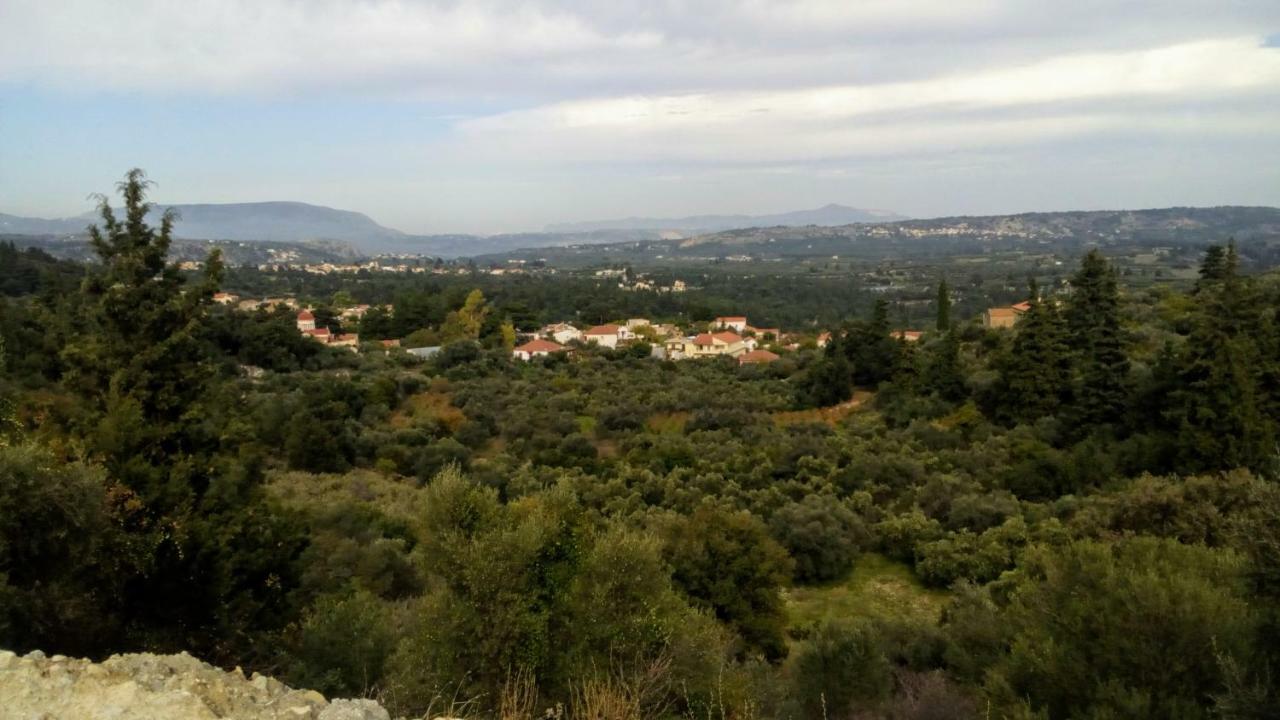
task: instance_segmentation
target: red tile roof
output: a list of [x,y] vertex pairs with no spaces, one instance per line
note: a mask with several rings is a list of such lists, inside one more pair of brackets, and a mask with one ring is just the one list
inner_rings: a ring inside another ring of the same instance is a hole
[[315,317],[310,311],[304,310],[299,312],[297,316],[297,320],[301,321],[310,320],[314,320]]
[[767,350],[758,349],[753,351],[746,353],[738,357],[739,364],[758,363],[769,363],[778,360],[780,356]]
[[729,322],[746,322],[746,316],[724,316],[715,318],[715,322],[721,324]]
[[329,337],[331,333],[327,327],[320,327],[314,329],[303,331],[307,334],[317,337]]
[[1011,309],[1019,313],[1024,313],[1030,310],[1030,303],[1026,301],[1011,305]]
[[729,332],[718,332],[716,333],[700,333],[693,339],[693,344],[697,346],[711,346],[718,342],[729,344],[737,343],[742,341],[741,337],[735,333]]
[[605,325],[595,326],[586,331],[584,335],[616,335],[620,329],[620,326],[611,324],[607,324]]
[[514,349],[514,352],[520,352],[532,354],[538,352],[556,352],[564,350],[564,347],[557,343],[542,339],[535,339]]

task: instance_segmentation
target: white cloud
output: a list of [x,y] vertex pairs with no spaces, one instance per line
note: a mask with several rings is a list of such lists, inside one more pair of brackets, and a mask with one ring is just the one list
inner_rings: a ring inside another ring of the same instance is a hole
[[[1146,50],[1061,56],[1022,66],[970,74],[947,75],[911,82],[810,88],[784,91],[711,93],[649,97],[637,96],[566,102],[466,121],[459,126],[468,152],[486,155],[605,162],[653,160],[665,162],[753,161],[782,162],[854,154],[923,151],[997,143],[1022,143],[1080,133],[1145,128],[1172,131],[1189,123],[1175,122],[1187,112],[1179,103],[1280,95],[1280,51],[1262,47],[1258,38],[1244,37],[1202,41]],[[1196,132],[1228,132],[1244,123],[1249,131],[1273,132],[1280,108],[1270,113],[1229,113],[1220,127],[1196,122],[1189,128]],[[1087,103],[1142,101],[1125,113],[1112,108],[1090,110]]]

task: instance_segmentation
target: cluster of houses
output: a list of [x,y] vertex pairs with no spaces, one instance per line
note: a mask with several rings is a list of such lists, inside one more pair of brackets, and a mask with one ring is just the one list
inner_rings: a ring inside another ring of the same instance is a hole
[[[298,311],[296,317],[296,327],[300,333],[328,346],[348,348],[357,352],[360,341],[357,333],[334,333],[326,327],[318,326],[313,312],[309,309],[301,308],[296,299],[284,297],[269,297],[261,299],[243,299],[234,293],[218,292],[213,295],[213,301],[226,306],[233,306],[242,311],[253,312],[261,309],[272,310],[282,307]],[[358,304],[341,310],[338,315],[339,319],[349,322],[357,321],[375,307],[367,304]],[[387,347],[399,346],[399,340],[385,340],[381,343]],[[390,313],[394,307],[385,304],[384,308]]]
[[296,321],[299,332],[323,344],[335,347],[346,347],[354,351],[358,351],[359,341],[358,333],[333,333],[326,327],[318,327],[313,313],[308,310],[302,310],[297,315]]
[[678,327],[668,324],[655,324],[644,318],[632,318],[621,324],[604,324],[582,330],[568,323],[557,323],[541,328],[534,338],[514,349],[513,357],[525,361],[569,350],[574,343],[616,348],[640,338],[650,340],[654,346],[652,352],[655,357],[677,360],[725,356],[738,359],[739,364],[768,363],[780,359],[777,354],[759,347],[763,341],[782,342],[784,337],[778,328],[751,328],[744,316],[717,317],[706,331],[692,335],[683,335]]

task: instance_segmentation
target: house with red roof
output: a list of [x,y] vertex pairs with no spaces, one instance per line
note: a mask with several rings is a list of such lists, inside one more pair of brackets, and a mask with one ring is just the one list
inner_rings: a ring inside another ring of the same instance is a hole
[[633,337],[632,333],[624,326],[608,324],[592,327],[583,333],[583,338],[585,342],[597,344],[604,347],[616,348],[621,341],[628,340]]
[[328,344],[332,338],[330,330],[326,327],[314,328],[314,327],[308,330],[304,330],[303,334],[307,335],[319,341],[324,344]]
[[923,331],[909,330],[897,330],[892,333],[892,338],[910,342],[918,342],[923,335]]
[[746,343],[741,336],[733,332],[723,331],[712,333],[701,333],[695,336],[681,340],[667,342],[668,355],[674,359],[723,356],[736,357],[748,351]]
[[564,351],[567,348],[557,343],[545,339],[537,338],[513,349],[513,357],[519,360],[528,361],[535,357],[545,357],[553,353]]
[[770,351],[762,349],[757,349],[738,356],[738,361],[739,365],[752,364],[767,364],[778,360],[780,356]]
[[305,333],[316,329],[315,316],[308,310],[303,310],[296,315],[297,328],[300,332]]
[[358,334],[352,333],[335,334],[331,338],[329,344],[336,347],[346,347],[354,352],[358,352],[359,340]]

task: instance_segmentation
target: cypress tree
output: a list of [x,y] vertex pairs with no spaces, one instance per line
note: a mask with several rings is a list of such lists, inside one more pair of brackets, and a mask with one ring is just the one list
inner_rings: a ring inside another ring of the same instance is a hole
[[958,334],[954,328],[949,328],[940,340],[931,347],[924,375],[924,383],[927,390],[946,400],[955,401],[963,399],[967,393],[960,361],[960,344]]
[[935,327],[938,332],[947,332],[951,326],[950,312],[951,306],[951,302],[948,285],[944,277],[940,282],[938,286],[936,304],[936,318]]

